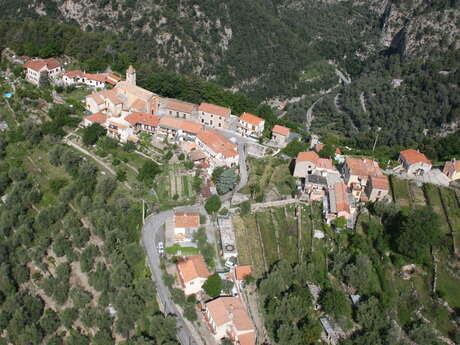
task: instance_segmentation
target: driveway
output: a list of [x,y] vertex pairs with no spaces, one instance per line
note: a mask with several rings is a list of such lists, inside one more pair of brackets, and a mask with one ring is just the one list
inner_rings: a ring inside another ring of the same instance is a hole
[[[182,345],[205,345],[196,331],[192,324],[181,315],[173,302],[168,288],[163,281],[159,255],[157,249],[158,242],[163,241],[164,234],[161,231],[165,223],[166,219],[173,216],[173,211],[169,210],[156,214],[148,216],[145,220],[145,224],[142,230],[142,241],[148,257],[150,267],[152,274],[152,278],[156,285],[157,293],[165,314],[171,314],[177,316],[177,337]],[[181,208],[180,211],[188,211],[192,208]]]

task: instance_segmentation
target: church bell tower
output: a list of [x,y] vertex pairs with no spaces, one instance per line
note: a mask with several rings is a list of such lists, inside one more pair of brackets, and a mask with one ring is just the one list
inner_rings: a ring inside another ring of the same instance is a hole
[[136,72],[132,65],[130,65],[126,72],[126,80],[129,84],[134,85],[136,85]]

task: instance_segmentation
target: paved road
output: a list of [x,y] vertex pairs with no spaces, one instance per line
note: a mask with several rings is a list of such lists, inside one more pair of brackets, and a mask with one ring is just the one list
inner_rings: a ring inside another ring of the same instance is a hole
[[[145,219],[145,224],[142,230],[142,241],[148,257],[153,279],[155,281],[157,292],[165,314],[172,314],[177,316],[177,327],[178,325],[177,337],[182,345],[205,345],[198,334],[192,326],[181,316],[171,298],[168,287],[164,283],[162,277],[162,272],[160,266],[160,258],[157,249],[157,242],[164,241],[163,236],[162,229],[166,219],[173,216],[173,210],[169,210],[157,214],[151,215]],[[180,208],[180,211],[190,211],[194,207]]]
[[[175,211],[184,212],[199,212],[205,214],[205,210],[202,204],[188,207],[179,207],[171,210],[148,216],[145,220],[145,224],[142,229],[142,242],[147,254],[152,274],[152,279],[155,281],[157,292],[165,314],[173,314],[177,316],[178,331],[177,334],[179,340],[182,345],[205,345],[193,325],[182,317],[173,301],[172,301],[168,287],[163,282],[160,264],[160,258],[157,249],[157,245],[160,241],[164,242],[164,234],[162,230],[167,218],[172,217]],[[248,180],[248,174],[246,162],[246,151],[245,142],[238,144],[238,150],[240,154],[239,162],[240,168],[240,181],[238,185],[234,190],[237,191],[245,186]],[[207,226],[207,231],[208,241],[215,241],[214,234],[211,227]],[[231,199],[233,193],[228,193],[221,197],[222,202]]]
[[326,95],[323,95],[312,104],[307,111],[306,116],[306,123],[307,131],[310,131],[311,124],[313,119],[313,110],[317,103],[321,101]]

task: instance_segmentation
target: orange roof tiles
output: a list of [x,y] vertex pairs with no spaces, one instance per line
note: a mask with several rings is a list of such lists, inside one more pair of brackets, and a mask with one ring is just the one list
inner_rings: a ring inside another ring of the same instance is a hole
[[272,130],[273,133],[278,134],[284,136],[288,136],[290,132],[290,129],[286,127],[279,125],[275,125]]
[[177,118],[162,116],[159,122],[159,126],[161,127],[172,128],[170,129],[180,130],[182,126],[183,120]]
[[418,151],[412,149],[408,149],[400,152],[400,157],[401,157],[409,164],[413,164],[421,162],[431,165],[432,165],[431,161],[422,153]]
[[119,104],[123,103],[116,95],[116,93],[112,90],[103,90],[105,91],[101,91],[99,94],[106,98],[108,98],[111,102],[115,104]]
[[250,265],[241,265],[243,266],[239,266],[235,267],[235,274],[236,280],[243,280],[246,276],[250,276],[252,273],[252,266]]
[[102,98],[100,93],[94,93],[86,97],[92,98],[96,103],[97,104],[102,104],[104,103],[104,99]]
[[174,214],[175,228],[198,228],[200,224],[200,217],[198,213],[184,212],[178,212]]
[[107,80],[107,82],[113,85],[116,85],[122,79],[119,76],[112,73],[108,73],[106,74]]
[[364,176],[381,176],[382,174],[378,162],[369,159],[363,158],[357,158],[346,156],[345,163],[349,170],[351,175]]
[[70,78],[78,77],[82,77],[83,76],[83,72],[79,70],[70,70],[65,73],[65,77],[66,76]]
[[105,114],[98,112],[84,118],[91,122],[96,123],[102,124],[103,123],[107,120],[107,116]]
[[254,326],[241,301],[238,297],[221,297],[206,303],[206,307],[210,315],[217,327],[221,326],[232,321],[235,327],[238,331],[247,331],[254,330]]
[[143,111],[145,108],[147,103],[145,101],[138,98],[134,100],[130,106],[130,108],[135,109],[139,111]]
[[338,183],[334,185],[335,196],[336,200],[336,208],[337,212],[350,212],[349,204],[348,199],[347,186],[343,183]]
[[106,76],[103,74],[94,74],[84,73],[83,76],[87,79],[93,80],[96,81],[103,83],[107,82],[106,81]]
[[181,125],[181,129],[186,132],[188,133],[195,134],[195,135],[199,133],[203,129],[203,125],[193,122],[184,120]]
[[334,166],[332,160],[333,159],[323,158],[319,158],[317,162],[316,163],[317,168],[327,169],[330,170],[334,170]]
[[129,141],[131,141],[135,143],[139,142],[139,138],[132,136],[128,136],[127,139]]
[[194,104],[172,99],[173,100],[168,100],[165,106],[165,108],[172,110],[191,114],[196,106],[195,104]]
[[251,124],[255,126],[257,126],[261,125],[264,121],[264,119],[250,113],[246,113],[246,112],[240,116],[240,120],[244,121]]
[[389,182],[387,176],[386,176],[382,175],[384,176],[371,176],[370,179],[371,184],[373,188],[384,190],[389,190]]
[[225,150],[221,152],[223,156],[223,157],[228,158],[234,157],[239,155],[239,154],[236,150],[230,149],[226,150]]
[[201,103],[198,109],[200,111],[209,113],[224,117],[226,117],[230,116],[231,110],[228,108],[212,104],[206,103]]
[[459,172],[460,172],[460,159],[459,161],[453,160],[454,161],[449,161],[445,163],[443,170],[444,174]]
[[48,70],[51,70],[61,66],[58,60],[54,58],[49,58],[47,59],[39,59],[28,61],[28,62],[24,64],[24,68],[28,68],[32,69],[36,71],[40,71],[42,68],[46,66]]
[[297,156],[296,161],[297,162],[309,161],[314,163],[316,166],[316,164],[320,158],[317,153],[312,151],[307,151],[309,152],[299,152]]
[[195,279],[200,278],[206,279],[211,275],[207,268],[202,255],[194,255],[179,259],[177,266],[178,270],[184,282],[186,283]]
[[197,138],[201,141],[213,151],[216,153],[220,153],[226,157],[230,157],[238,155],[236,150],[237,146],[231,141],[219,133],[215,131],[211,130],[206,130],[198,133]]
[[129,122],[130,124],[134,126],[137,124],[142,124],[157,127],[161,117],[147,113],[137,112],[133,112],[125,117],[125,120]]

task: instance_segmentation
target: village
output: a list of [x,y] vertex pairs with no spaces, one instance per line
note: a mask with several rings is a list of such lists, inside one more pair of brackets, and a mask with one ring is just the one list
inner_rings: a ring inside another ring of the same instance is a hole
[[[271,138],[264,141],[260,140],[266,128],[265,119],[246,112],[237,117],[230,108],[208,103],[194,104],[175,99],[165,98],[136,85],[136,70],[130,65],[124,79],[113,73],[90,74],[76,70],[66,71],[56,58],[25,60],[24,67],[27,81],[37,86],[48,81],[56,85],[86,87],[93,91],[83,99],[86,115],[79,126],[84,128],[96,125],[104,127],[107,136],[123,143],[131,142],[137,145],[147,136],[150,143],[173,143],[193,164],[193,169],[199,169],[211,195],[218,195],[211,176],[216,169],[233,169],[238,172],[239,182],[232,190],[220,196],[223,206],[228,210],[228,214],[208,214],[203,206],[205,199],[201,199],[199,205],[191,205],[191,210],[175,209],[167,214],[157,236],[151,240],[159,260],[169,260],[164,273],[175,277],[174,288],[180,288],[186,297],[194,296],[202,326],[208,329],[210,337],[199,330],[202,337],[217,344],[228,341],[232,344],[255,345],[260,337],[260,327],[249,289],[255,268],[248,264],[240,265],[238,243],[233,215],[237,214],[248,197],[239,192],[248,182],[249,171],[246,162],[249,158],[258,159],[278,155],[285,160],[291,160],[281,152],[290,142],[300,140],[300,136],[288,128],[277,124],[270,130]],[[333,156],[323,157],[324,144],[311,141],[310,150],[301,152],[289,163],[290,173],[295,180],[295,191],[290,197],[267,201],[270,206],[276,205],[320,203],[323,220],[338,232],[354,229],[360,212],[367,202],[392,202],[389,177],[394,176],[419,184],[428,183],[446,187],[460,179],[460,161],[445,162],[443,169],[433,168],[432,162],[421,152],[409,148],[400,152],[397,166],[383,170],[375,159],[344,155],[341,148],[336,147]],[[203,233],[207,241],[217,248],[217,254],[211,258],[213,264],[198,251],[200,237]],[[321,318],[326,340],[334,343],[336,339],[330,336],[334,332],[327,318]],[[322,238],[325,234],[315,229],[315,237]],[[262,202],[251,207],[265,207]],[[212,291],[215,285],[219,291]]]

